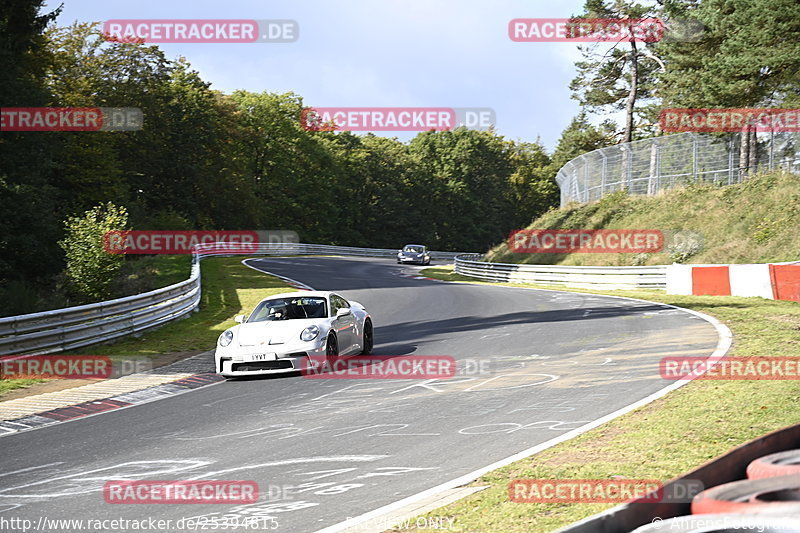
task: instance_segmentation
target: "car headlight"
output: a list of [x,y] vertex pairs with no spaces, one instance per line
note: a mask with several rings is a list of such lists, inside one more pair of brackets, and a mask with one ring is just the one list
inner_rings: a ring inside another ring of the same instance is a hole
[[316,339],[320,332],[320,330],[318,326],[313,325],[306,328],[301,332],[300,336],[301,340],[307,342]]
[[232,341],[233,337],[233,330],[227,330],[221,334],[218,340],[219,345],[223,347],[229,346]]

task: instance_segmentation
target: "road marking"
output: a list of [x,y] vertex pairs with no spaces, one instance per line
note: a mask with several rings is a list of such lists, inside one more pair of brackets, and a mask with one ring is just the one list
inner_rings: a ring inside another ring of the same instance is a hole
[[[54,477],[6,488],[0,490],[0,497],[7,498],[31,498],[35,499],[61,497],[92,492],[100,490],[105,482],[110,479],[153,478],[158,479],[158,476],[196,469],[211,464],[208,460],[152,460],[150,461],[133,461],[111,466]],[[67,488],[60,492],[24,494],[7,494],[11,491],[55,483],[64,480],[71,480],[64,484]]]
[[18,470],[0,473],[0,477],[29,471],[34,470],[45,468],[52,466],[56,466],[64,463],[62,462],[55,462],[47,464],[31,467],[26,468]]
[[[501,460],[431,488],[331,526],[319,530],[314,533],[336,533],[350,530],[355,531],[354,527],[369,521],[398,511],[428,498],[435,498],[443,493],[470,483],[487,473],[522,459],[527,458],[551,447],[574,438],[625,414],[648,404],[683,386],[691,381],[686,380],[675,382],[640,400],[587,424],[548,441],[507,457]],[[626,297],[604,295],[602,297],[662,306],[690,314],[709,323],[716,329],[718,336],[717,346],[707,360],[710,364],[725,356],[732,344],[733,337],[729,328],[713,317],[699,312],[667,304]],[[495,288],[551,292],[563,292],[553,289],[536,289],[524,287],[506,287],[500,286]],[[475,285],[469,282],[452,282],[457,283]]]
[[304,290],[314,291],[315,289],[312,287],[299,281],[264,270],[249,264],[248,261],[259,261],[264,260],[260,258],[256,259],[250,258],[252,259],[245,259],[240,262],[249,268],[250,268],[259,272],[267,274],[275,277],[280,279],[284,281],[288,284],[296,288]]
[[187,478],[188,480],[199,479],[205,477],[209,478],[238,471],[277,466],[283,466],[297,464],[324,462],[369,462],[390,457],[389,455],[344,455],[340,456],[324,456],[300,458],[294,459],[280,460],[263,463],[253,464],[225,469],[217,471],[200,474],[193,478]]

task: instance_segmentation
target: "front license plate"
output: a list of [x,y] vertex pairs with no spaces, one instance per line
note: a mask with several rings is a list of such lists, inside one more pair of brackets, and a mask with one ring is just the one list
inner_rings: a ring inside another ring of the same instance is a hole
[[250,361],[267,361],[276,360],[276,353],[264,353],[260,354],[250,354]]

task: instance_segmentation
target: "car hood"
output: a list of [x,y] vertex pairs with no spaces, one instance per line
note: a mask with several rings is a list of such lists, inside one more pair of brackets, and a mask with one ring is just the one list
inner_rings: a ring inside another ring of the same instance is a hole
[[282,344],[296,340],[299,340],[299,334],[307,327],[315,324],[321,326],[324,320],[320,319],[292,319],[294,320],[272,321],[239,324],[236,328],[234,334],[239,346],[276,345]]

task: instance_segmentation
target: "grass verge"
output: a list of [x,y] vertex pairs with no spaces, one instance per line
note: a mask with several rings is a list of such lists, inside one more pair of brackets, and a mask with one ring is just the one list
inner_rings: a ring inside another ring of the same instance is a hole
[[226,329],[235,325],[233,318],[236,314],[249,313],[260,300],[267,296],[293,289],[282,281],[244,266],[241,257],[211,258],[202,261],[202,297],[199,311],[184,319],[155,330],[146,331],[139,337],[128,337],[110,345],[103,345],[80,351],[85,354],[98,354],[114,356],[154,356],[160,354],[213,349],[218,336]]
[[532,222],[527,228],[534,229],[653,229],[697,232],[702,235],[701,244],[694,246],[688,243],[665,243],[665,250],[657,253],[630,254],[612,253],[512,253],[505,241],[487,252],[487,260],[495,262],[576,265],[653,265],[680,262],[717,264],[722,263],[764,263],[796,260],[800,244],[800,234],[796,230],[800,223],[800,176],[781,171],[752,175],[741,184],[722,187],[698,183],[663,191],[655,196],[629,195],[623,191],[612,193],[595,202],[571,205],[549,211]]
[[113,285],[114,297],[137,294],[168,286],[186,280],[189,276],[191,265],[191,255],[164,255],[142,256],[132,260],[126,260],[118,276]]
[[48,380],[40,379],[0,379],[0,400],[2,395],[8,392],[16,389],[28,387],[37,383],[41,383]]
[[[507,484],[515,478],[554,479],[607,479],[616,476],[638,479],[669,479],[680,475],[740,444],[769,432],[798,422],[797,404],[800,399],[800,383],[796,381],[725,381],[697,380],[648,405],[616,419],[565,443],[482,476],[472,485],[490,485],[488,489],[426,514],[427,518],[454,517],[453,531],[549,532],[614,506],[610,504],[538,504],[509,502]],[[563,289],[572,292],[632,297],[670,304],[712,315],[732,329],[735,340],[730,356],[800,356],[800,303],[754,298],[668,295],[658,291],[603,291]],[[450,267],[424,269],[420,275],[450,281],[474,280],[453,273]],[[551,289],[545,286],[510,284],[494,284]]]
[[[157,329],[143,332],[140,337],[127,337],[112,344],[94,346],[67,353],[74,355],[108,355],[114,359],[134,356],[151,358],[213,349],[220,333],[235,324],[233,317],[237,314],[250,312],[258,301],[269,295],[294,290],[279,279],[260,273],[241,264],[242,257],[204,259],[202,263],[202,297],[199,311],[186,318]],[[45,381],[25,379],[2,379],[0,383],[0,395],[9,391]],[[188,272],[184,271],[179,275],[178,281],[188,278]]]

